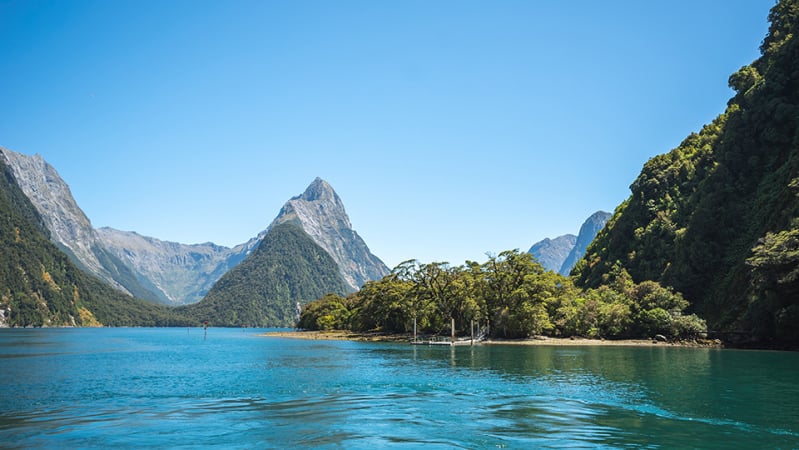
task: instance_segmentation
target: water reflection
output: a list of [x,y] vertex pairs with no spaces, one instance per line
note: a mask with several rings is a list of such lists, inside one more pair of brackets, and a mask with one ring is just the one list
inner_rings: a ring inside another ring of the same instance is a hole
[[[799,403],[786,398],[799,399],[799,389],[791,376],[799,366],[799,355],[792,353],[768,352],[740,352],[712,349],[669,347],[553,347],[480,346],[448,349],[442,353],[439,348],[423,347],[413,350],[413,361],[427,369],[439,367],[444,357],[451,368],[476,370],[478,379],[493,378],[504,381],[504,391],[514,393],[510,402],[488,401],[482,412],[498,421],[500,431],[524,430],[533,435],[544,429],[568,429],[568,433],[581,436],[576,430],[560,423],[560,418],[585,430],[587,443],[606,436],[609,430],[616,430],[614,442],[618,443],[618,436],[654,436],[675,427],[694,431],[676,432],[675,442],[695,442],[697,431],[734,436],[739,432],[747,437],[717,441],[718,448],[747,441],[759,447],[764,434],[781,442],[796,443],[799,436]],[[384,350],[394,355],[396,349]]]

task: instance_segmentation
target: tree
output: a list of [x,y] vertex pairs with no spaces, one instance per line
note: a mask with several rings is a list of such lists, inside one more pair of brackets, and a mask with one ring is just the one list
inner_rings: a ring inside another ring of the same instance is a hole
[[799,219],[794,219],[791,228],[774,233],[768,232],[752,250],[752,256],[747,259],[747,263],[753,270],[753,279],[754,297],[760,300],[750,304],[750,310],[761,319],[759,328],[756,332],[766,338],[773,335],[777,339],[794,342],[799,341]]

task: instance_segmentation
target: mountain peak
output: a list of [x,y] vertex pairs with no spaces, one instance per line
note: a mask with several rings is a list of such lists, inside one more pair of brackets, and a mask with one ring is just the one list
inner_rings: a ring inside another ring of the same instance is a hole
[[302,194],[292,199],[301,199],[307,201],[329,200],[335,203],[342,203],[332,186],[326,181],[319,177],[316,177],[314,181],[310,184]]
[[312,233],[307,228],[313,228],[319,226],[342,228],[352,228],[342,201],[330,184],[318,177],[307,188],[302,194],[293,197],[286,202],[278,215],[273,222],[270,228],[280,223],[291,222],[305,229],[312,236],[320,233]]
[[601,230],[607,222],[612,216],[612,213],[606,212],[600,210],[591,215],[582,226],[592,226],[597,227]]
[[313,240],[330,254],[339,266],[343,277],[351,289],[357,290],[365,281],[379,279],[389,273],[388,268],[376,257],[370,253],[368,247],[353,229],[343,203],[330,184],[317,177],[302,194],[287,201],[268,229],[284,223],[291,223],[303,229]]

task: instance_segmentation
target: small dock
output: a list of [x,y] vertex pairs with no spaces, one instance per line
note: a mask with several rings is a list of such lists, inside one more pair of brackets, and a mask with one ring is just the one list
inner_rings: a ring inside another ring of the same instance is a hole
[[486,339],[486,334],[481,334],[475,337],[451,339],[450,337],[440,336],[435,336],[431,338],[423,339],[415,339],[410,342],[413,345],[445,346],[466,346],[479,344]]
[[445,346],[455,346],[474,345],[483,341],[487,338],[488,330],[478,326],[476,331],[474,321],[471,322],[471,337],[466,337],[456,338],[455,329],[455,319],[451,320],[451,337],[437,335],[420,339],[417,338],[416,325],[416,320],[414,317],[413,326],[413,338],[410,343],[414,345]]
[[418,345],[441,346],[454,346],[473,345],[479,343],[479,341],[468,339],[464,340],[460,339],[453,341],[447,339],[443,340],[423,340],[411,341],[411,345]]

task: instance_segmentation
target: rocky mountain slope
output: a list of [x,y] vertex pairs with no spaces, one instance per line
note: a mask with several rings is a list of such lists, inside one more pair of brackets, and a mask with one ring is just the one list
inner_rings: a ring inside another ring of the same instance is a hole
[[568,234],[552,239],[547,238],[534,244],[529,251],[547,270],[558,272],[567,277],[574,266],[584,254],[587,247],[607,222],[612,214],[602,211],[598,211],[591,215],[581,226],[578,236]]
[[169,304],[183,304],[198,302],[222,275],[239,262],[255,247],[266,232],[233,249],[212,244],[188,245],[165,241],[108,228],[94,229],[89,219],[75,201],[67,184],[53,167],[38,155],[28,156],[0,147],[0,159],[8,165],[20,187],[38,211],[52,240],[78,267],[124,293],[148,300]]
[[325,180],[316,179],[303,194],[289,200],[269,227],[247,242],[232,248],[220,246],[210,243],[189,245],[164,241],[130,232],[106,228],[96,230],[74,199],[68,186],[53,167],[40,156],[27,156],[0,147],[0,159],[6,163],[18,184],[37,210],[53,242],[63,250],[82,270],[99,278],[120,291],[143,299],[178,305],[198,302],[225,273],[234,267],[255,249],[270,229],[282,223],[293,223],[302,229],[336,261],[349,290],[356,290],[366,281],[380,278],[388,273],[388,269],[378,258],[371,254],[363,241],[352,228],[340,198]]
[[363,240],[353,229],[341,199],[327,182],[317,177],[302,194],[288,200],[270,226],[270,229],[280,224],[289,223],[297,225],[306,233],[336,261],[342,276],[352,291],[358,290],[366,281],[379,279],[388,274],[389,270],[381,260],[371,253]]
[[528,250],[545,269],[552,271],[559,272],[564,262],[571,252],[577,240],[577,236],[571,234],[567,234],[553,239],[546,238],[536,243]]
[[94,275],[117,289],[140,298],[159,300],[165,300],[146,280],[140,280],[114,255],[107,251],[88,218],[75,201],[68,186],[53,167],[38,155],[28,156],[0,147],[0,158],[11,170],[15,179],[19,186],[37,210],[49,231],[49,236],[56,245],[69,256],[76,265],[88,273]]
[[677,148],[649,160],[631,186],[631,195],[617,210],[605,229],[600,233],[576,268],[577,282],[590,287],[627,273],[635,281],[654,280],[680,291],[712,330],[735,332],[728,336],[745,336],[758,342],[799,343],[799,172],[799,1],[781,0],[771,9],[769,33],[761,44],[759,58],[730,76],[729,84],[736,92],[724,112],[699,132],[690,134]]
[[327,182],[317,177],[302,194],[287,201],[264,234],[260,244],[239,264],[219,279],[201,302],[179,309],[192,317],[219,325],[292,326],[298,318],[299,307],[328,293],[344,294],[356,290],[367,281],[380,279],[389,272],[386,266],[370,252],[367,246],[353,229],[340,198]]
[[132,269],[137,279],[154,287],[169,304],[189,304],[199,302],[219,278],[243,260],[256,246],[262,235],[236,247],[230,248],[209,243],[191,245],[159,240],[132,232],[120,231],[112,228],[104,227],[97,230],[100,239],[107,250]]
[[587,248],[597,235],[604,227],[610,218],[612,214],[604,211],[598,211],[591,215],[582,225],[580,229],[574,246],[560,268],[559,273],[565,276],[569,275],[572,269],[583,256]]
[[46,221],[37,210],[17,183],[13,171],[0,158],[0,257],[0,327],[49,326],[93,326],[110,325],[163,326],[188,322],[164,307],[132,298],[80,270],[71,262],[69,257],[50,241]]
[[255,250],[242,262],[219,279],[201,302],[177,309],[182,313],[201,321],[208,321],[215,326],[249,326],[270,327],[293,326],[298,318],[300,306],[329,293],[344,294],[349,288],[341,277],[339,267],[330,255],[298,226],[292,223],[274,224]]

